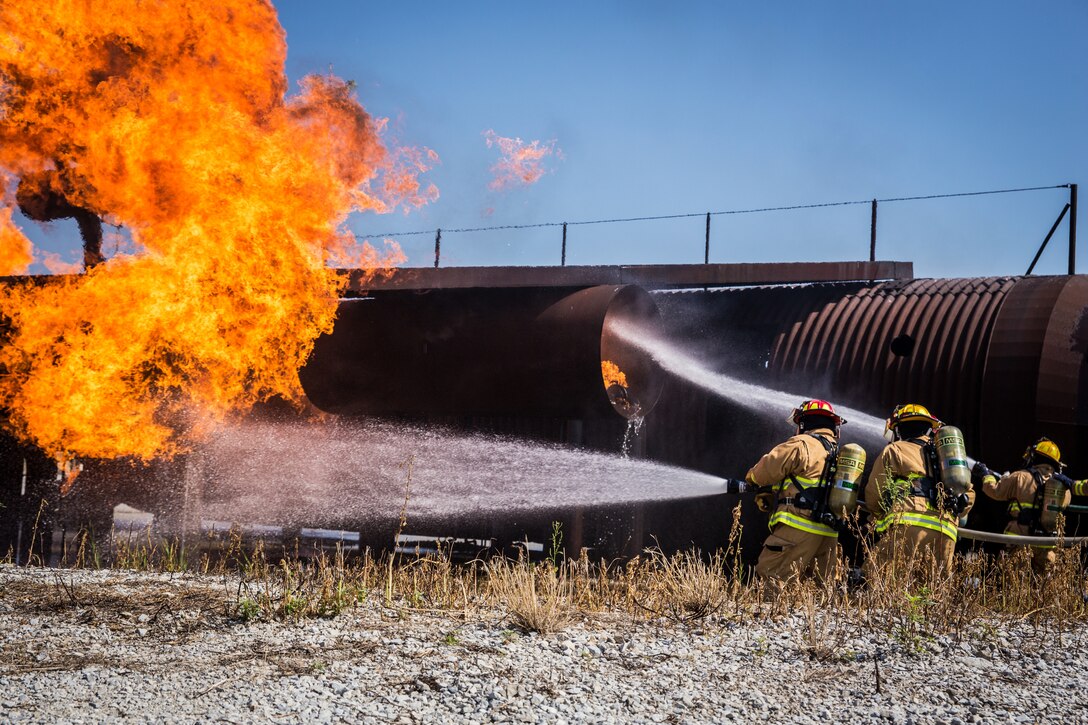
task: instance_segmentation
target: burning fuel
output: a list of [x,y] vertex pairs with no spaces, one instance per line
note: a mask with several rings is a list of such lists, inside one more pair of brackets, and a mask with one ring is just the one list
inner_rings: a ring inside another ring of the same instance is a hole
[[601,362],[603,382],[606,388],[616,385],[626,388],[628,384],[626,376],[615,363],[609,360],[605,360]]
[[494,191],[500,191],[517,186],[529,186],[537,182],[546,172],[543,160],[554,153],[560,155],[555,146],[556,141],[542,142],[535,140],[526,143],[519,138],[509,138],[500,136],[492,130],[487,130],[484,135],[488,147],[498,147],[502,156],[491,168],[493,177],[487,186]]
[[609,400],[618,412],[629,419],[629,424],[622,448],[625,458],[629,452],[631,440],[641,429],[643,417],[640,403],[633,395],[629,387],[627,376],[618,365],[610,360],[602,360],[601,364],[603,381]]
[[74,217],[123,225],[135,251],[96,262],[84,233],[86,275],[6,288],[0,294],[6,331],[0,358],[0,401],[15,432],[55,456],[150,457],[179,451],[231,413],[273,396],[299,397],[298,370],[317,336],[331,329],[340,283],[330,264],[377,270],[403,258],[396,247],[379,250],[357,243],[344,224],[349,213],[418,206],[438,196],[417,179],[437,158],[428,150],[391,151],[382,141],[383,121],[368,115],[354,95],[354,85],[331,75],[308,76],[296,94],[287,95],[285,34],[270,3],[249,1],[153,3],[113,0],[92,3],[7,0],[0,7],[0,179],[5,180],[0,223],[0,274],[24,272],[33,259],[31,246],[10,219],[15,203],[32,219]]

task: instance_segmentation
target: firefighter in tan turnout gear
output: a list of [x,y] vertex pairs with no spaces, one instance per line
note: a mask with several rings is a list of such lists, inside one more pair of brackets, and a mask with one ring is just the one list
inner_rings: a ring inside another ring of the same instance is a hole
[[[1005,475],[998,481],[982,463],[976,467],[981,475],[988,474],[981,485],[982,492],[995,500],[1008,502],[1008,521],[1004,534],[1024,536],[1052,536],[1058,534],[1058,516],[1070,503],[1072,495],[1085,495],[1088,481],[1074,481],[1062,473],[1061,453],[1057,444],[1046,438],[1041,438],[1026,449],[1023,457],[1025,468]],[[1055,558],[1054,546],[1032,546],[1032,568],[1037,573],[1042,573]]]
[[833,573],[838,558],[836,529],[820,520],[813,512],[820,507],[815,499],[828,475],[828,465],[837,455],[838,428],[847,421],[836,414],[830,403],[820,400],[808,400],[794,410],[790,419],[797,427],[796,434],[767,453],[747,472],[746,482],[758,491],[757,502],[765,510],[773,509],[769,524],[771,532],[766,540],[755,569],[757,575],[778,579],[799,575],[814,575],[821,578]]
[[938,566],[946,570],[950,567],[957,539],[959,521],[966,516],[974,502],[974,494],[960,430],[944,425],[922,405],[908,404],[896,406],[886,424],[886,435],[891,441],[875,461],[865,488],[865,502],[875,521],[875,532],[879,536],[869,567],[892,561],[897,553],[912,562],[931,555]]

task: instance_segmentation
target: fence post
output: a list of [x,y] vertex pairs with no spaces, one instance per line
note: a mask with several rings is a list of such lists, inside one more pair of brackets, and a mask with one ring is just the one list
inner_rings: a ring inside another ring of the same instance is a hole
[[1076,274],[1076,237],[1077,215],[1077,196],[1078,184],[1070,184],[1069,219],[1069,255],[1068,272],[1070,276]]
[[562,226],[562,237],[561,260],[561,266],[565,266],[566,253],[567,237],[567,223],[563,221]]
[[706,215],[705,246],[704,259],[704,264],[709,264],[710,238],[710,233],[711,215],[708,211]]
[[870,262],[875,262],[876,260],[877,217],[877,211],[878,203],[877,199],[873,199],[871,203],[871,223],[870,246]]
[[440,228],[436,230],[435,245],[435,256],[434,267],[437,269],[439,266],[440,254],[441,232]]

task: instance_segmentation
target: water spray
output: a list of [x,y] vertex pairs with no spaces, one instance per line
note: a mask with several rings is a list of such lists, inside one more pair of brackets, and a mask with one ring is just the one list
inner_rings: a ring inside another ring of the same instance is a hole
[[[657,334],[624,320],[610,323],[609,331],[629,344],[647,354],[664,370],[697,386],[707,392],[753,411],[773,417],[780,417],[796,406],[798,395],[746,382],[734,377],[711,370],[693,356]],[[881,447],[884,445],[883,433],[885,425],[884,419],[847,407],[837,406],[851,426],[850,430],[868,443]]]

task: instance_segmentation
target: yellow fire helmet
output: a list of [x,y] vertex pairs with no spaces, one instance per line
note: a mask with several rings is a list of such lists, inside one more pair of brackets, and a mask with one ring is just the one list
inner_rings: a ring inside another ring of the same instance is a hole
[[1031,445],[1025,450],[1024,457],[1024,463],[1029,466],[1034,458],[1038,462],[1050,464],[1060,471],[1065,465],[1061,461],[1061,454],[1058,445],[1054,442],[1047,438],[1043,437]]
[[925,406],[911,403],[898,405],[894,408],[890,417],[886,420],[885,433],[886,438],[902,422],[923,421],[929,423],[932,428],[937,428],[942,425],[941,421],[933,416]]

